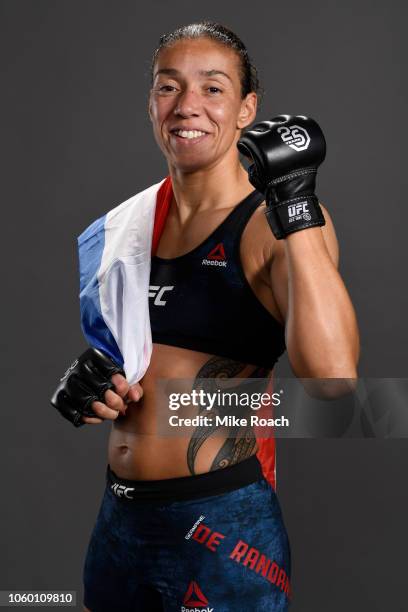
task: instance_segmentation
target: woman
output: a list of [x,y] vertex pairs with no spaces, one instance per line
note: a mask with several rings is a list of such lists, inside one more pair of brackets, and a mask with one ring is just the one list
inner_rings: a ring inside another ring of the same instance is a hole
[[[262,474],[256,441],[247,432],[233,437],[212,436],[204,427],[189,438],[158,436],[155,419],[160,398],[156,386],[157,379],[190,379],[267,376],[286,345],[292,368],[297,377],[355,378],[358,355],[358,333],[353,307],[337,270],[338,248],[330,214],[308,193],[300,205],[315,211],[317,221],[280,234],[273,219],[265,217],[264,179],[260,160],[250,179],[261,191],[255,190],[240,162],[237,142],[256,117],[258,82],[244,45],[235,34],[220,25],[206,22],[187,26],[163,37],[153,59],[149,114],[155,137],[167,160],[172,190],[169,210],[156,255],[152,258],[150,315],[154,347],[149,367],[141,383],[129,386],[122,372],[111,377],[114,388],[105,392],[104,402],[93,401],[94,417],[82,416],[83,423],[96,424],[106,419],[114,421],[109,444],[108,484],[89,547],[84,570],[85,611],[160,610],[287,610],[290,593],[290,554],[288,540],[274,489]],[[240,148],[256,157],[256,136],[242,143]],[[283,195],[273,191],[276,202]]]

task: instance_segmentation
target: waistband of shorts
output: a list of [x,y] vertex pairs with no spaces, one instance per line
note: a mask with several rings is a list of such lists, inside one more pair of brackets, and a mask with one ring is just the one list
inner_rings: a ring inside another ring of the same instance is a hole
[[262,468],[256,454],[234,465],[223,468],[206,473],[190,476],[159,480],[133,480],[120,478],[113,471],[108,463],[106,473],[106,479],[107,487],[120,499],[126,502],[136,501],[141,503],[145,502],[162,504],[177,501],[196,499],[219,495],[241,488],[263,479]]

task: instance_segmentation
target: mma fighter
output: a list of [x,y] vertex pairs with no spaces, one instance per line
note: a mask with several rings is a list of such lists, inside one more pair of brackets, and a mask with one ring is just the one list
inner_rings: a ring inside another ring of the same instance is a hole
[[[314,193],[316,173],[325,155],[325,138],[316,122],[303,116],[282,115],[249,128],[256,118],[259,87],[257,73],[241,40],[226,27],[208,21],[185,26],[162,37],[153,57],[149,112],[155,138],[167,162],[172,189],[170,206],[158,248],[151,261],[151,287],[171,287],[160,301],[152,291],[149,308],[154,350],[146,374],[137,384],[128,385],[124,370],[101,351],[91,348],[81,355],[52,402],[62,414],[76,425],[93,425],[112,420],[108,454],[107,484],[84,564],[84,609],[92,612],[267,611],[287,611],[290,598],[290,547],[275,490],[263,474],[256,440],[245,432],[233,438],[214,437],[203,431],[201,438],[165,438],[158,436],[155,425],[157,394],[155,383],[159,379],[183,379],[269,377],[279,356],[286,350],[295,377],[355,379],[359,352],[358,330],[354,310],[338,269],[338,246],[331,218]],[[310,144],[298,150],[290,146],[295,128],[310,136]],[[252,162],[248,172],[240,162],[240,151]]]

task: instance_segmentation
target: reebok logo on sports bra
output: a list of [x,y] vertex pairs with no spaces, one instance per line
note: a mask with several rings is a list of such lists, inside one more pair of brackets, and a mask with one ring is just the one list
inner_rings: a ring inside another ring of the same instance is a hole
[[227,260],[223,243],[219,243],[211,250],[207,257],[202,260],[202,265],[217,266],[227,267]]

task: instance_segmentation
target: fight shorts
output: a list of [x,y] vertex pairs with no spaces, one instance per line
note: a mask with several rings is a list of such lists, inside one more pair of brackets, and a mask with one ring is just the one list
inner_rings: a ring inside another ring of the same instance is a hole
[[136,481],[119,478],[107,465],[106,486],[95,526],[92,533],[84,565],[84,605],[92,612],[280,612],[287,611],[290,599],[290,548],[278,500],[274,490],[264,478],[257,457],[253,456],[239,464],[200,475],[156,481]]

